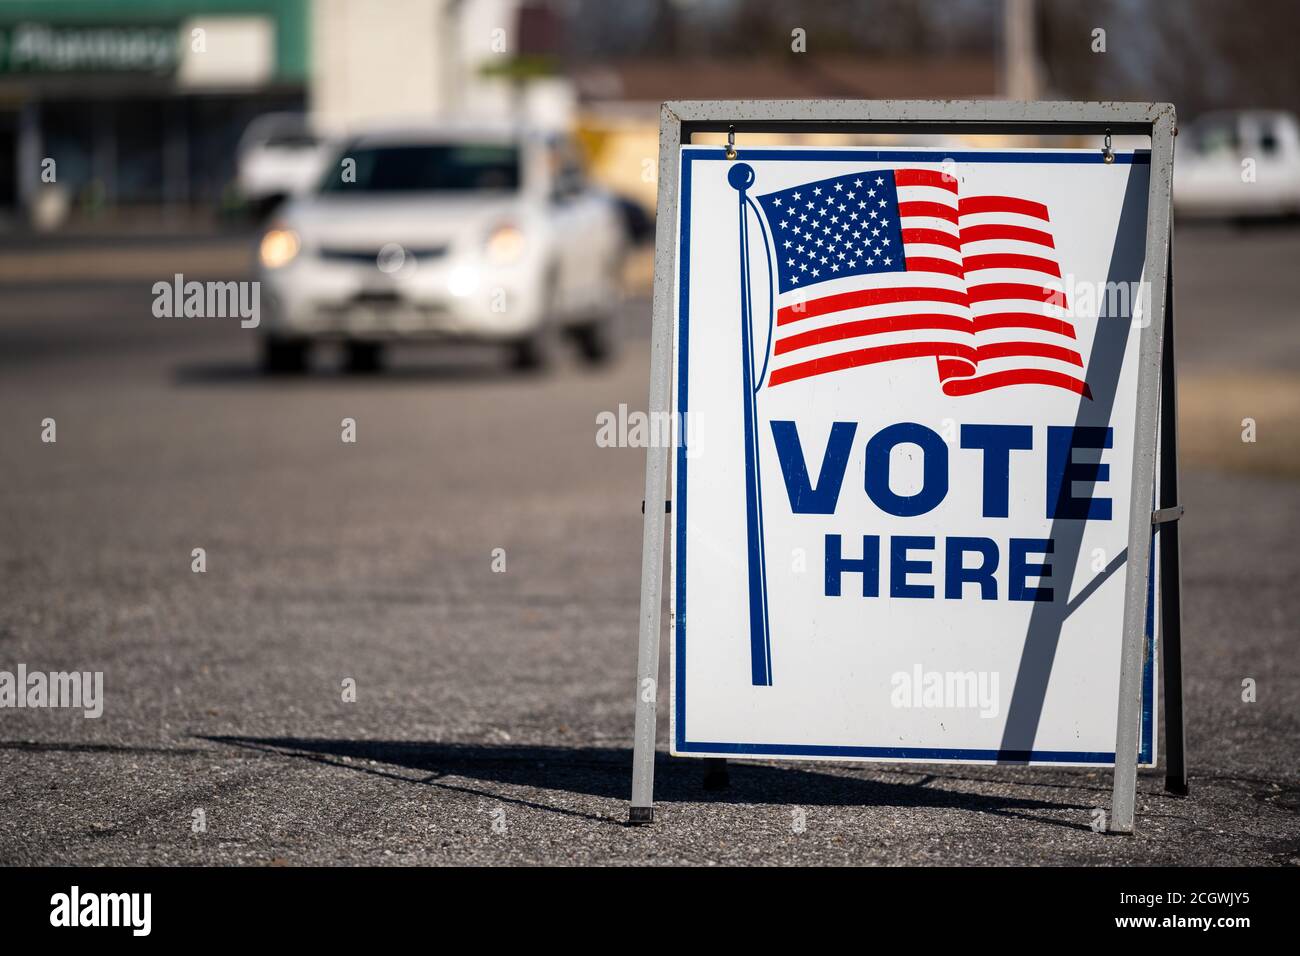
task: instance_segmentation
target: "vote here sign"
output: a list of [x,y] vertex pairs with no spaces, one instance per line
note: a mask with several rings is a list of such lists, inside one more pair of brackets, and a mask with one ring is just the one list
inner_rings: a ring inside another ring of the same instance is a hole
[[[1108,164],[1099,150],[744,149],[731,161],[719,146],[681,149],[676,304],[674,397],[680,419],[673,477],[672,751],[691,755],[1108,765],[1114,762],[1125,578],[1139,573],[1155,587],[1154,570],[1125,562],[1130,519],[1149,520],[1152,500],[1130,501],[1139,340],[1150,302],[1143,278],[1149,154],[1118,152]],[[1154,635],[1148,623],[1141,761],[1154,762]]]

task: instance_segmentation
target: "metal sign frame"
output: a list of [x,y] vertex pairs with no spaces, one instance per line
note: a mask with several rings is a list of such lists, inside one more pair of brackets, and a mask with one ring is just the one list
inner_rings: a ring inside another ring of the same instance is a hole
[[[1168,103],[955,101],[744,100],[666,102],[661,109],[649,413],[665,417],[672,412],[673,324],[680,147],[703,132],[768,133],[850,132],[916,134],[1028,134],[1149,135],[1151,158],[1143,274],[1152,289],[1150,317],[1140,336],[1131,502],[1150,500],[1158,493],[1155,512],[1131,506],[1127,559],[1130,568],[1149,566],[1154,526],[1161,534],[1160,642],[1165,658],[1166,790],[1187,793],[1183,745],[1181,665],[1176,429],[1172,329],[1172,240],[1171,195],[1175,109]],[[657,442],[647,449],[632,789],[629,823],[652,823],[664,551],[664,498],[668,472],[668,446]],[[1126,579],[1117,732],[1110,831],[1133,833],[1141,707],[1141,683],[1148,597],[1147,575],[1130,573]],[[1160,446],[1160,482],[1156,487],[1157,439]]]

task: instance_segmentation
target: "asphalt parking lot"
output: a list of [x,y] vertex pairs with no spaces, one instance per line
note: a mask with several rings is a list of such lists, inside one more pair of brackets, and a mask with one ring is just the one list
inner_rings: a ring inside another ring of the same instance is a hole
[[[93,239],[0,249],[0,669],[104,671],[104,716],[49,710],[0,710],[0,864],[556,863],[1300,864],[1300,546],[1300,319],[1300,229],[1195,229],[1179,234],[1176,278],[1185,430],[1185,655],[1191,797],[1165,795],[1160,772],[1140,776],[1136,837],[1093,833],[1091,810],[1110,805],[1108,773],[1030,769],[750,763],[734,766],[728,791],[704,791],[699,763],[660,757],[657,824],[627,828],[644,451],[596,446],[597,413],[646,405],[649,303],[638,297],[626,307],[633,334],[622,363],[598,371],[570,365],[542,379],[511,374],[488,352],[409,351],[377,377],[346,376],[327,368],[300,380],[270,380],[257,373],[255,335],[229,320],[154,319],[150,285],[176,268],[225,278],[247,255],[246,238],[128,244]],[[340,441],[341,419],[356,419],[357,442]],[[43,419],[57,421],[57,443],[40,441]],[[1257,442],[1240,440],[1245,417],[1257,420]],[[191,571],[193,548],[206,549],[206,572]],[[1257,701],[1242,702],[1242,679],[1256,680]]]

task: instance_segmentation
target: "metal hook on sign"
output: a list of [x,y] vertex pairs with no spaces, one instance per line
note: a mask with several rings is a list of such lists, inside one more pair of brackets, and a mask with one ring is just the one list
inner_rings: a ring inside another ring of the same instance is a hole
[[737,156],[735,145],[735,129],[734,125],[729,125],[728,130],[727,144],[725,152],[725,155],[728,160],[735,160]]
[[1113,164],[1115,155],[1112,149],[1112,139],[1110,129],[1105,130],[1104,146],[1102,151],[1103,155],[1103,161],[1107,164]]

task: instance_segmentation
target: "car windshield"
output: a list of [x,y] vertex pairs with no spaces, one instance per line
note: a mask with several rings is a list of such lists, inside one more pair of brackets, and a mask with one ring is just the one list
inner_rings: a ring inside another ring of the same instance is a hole
[[303,130],[285,130],[270,134],[265,140],[263,145],[267,148],[276,149],[308,149],[316,147],[319,141],[311,132]]
[[1195,125],[1193,141],[1197,152],[1206,157],[1236,155],[1240,150],[1240,142],[1235,118],[1216,118],[1202,121]]
[[[458,143],[359,147],[345,151],[336,165],[329,170],[321,185],[321,192],[328,193],[516,190],[519,186],[520,170],[519,150],[515,145]],[[348,160],[352,160],[356,165],[350,170]]]

